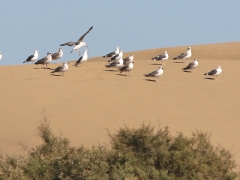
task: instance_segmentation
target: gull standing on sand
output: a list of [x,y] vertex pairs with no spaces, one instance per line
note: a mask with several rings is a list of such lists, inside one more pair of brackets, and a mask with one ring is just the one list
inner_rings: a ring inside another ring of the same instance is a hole
[[65,46],[65,45],[69,46],[73,46],[74,44],[74,46],[71,52],[69,53],[72,53],[74,49],[75,50],[79,52],[78,53],[80,56],[80,52],[79,49],[84,46],[87,46],[88,47],[86,43],[82,41],[85,36],[92,30],[93,26],[92,26],[88,31],[79,38],[77,42],[75,42],[71,41],[60,45],[61,46]]
[[57,63],[58,65],[58,59],[60,59],[63,55],[63,53],[62,48],[59,48],[59,51],[53,54],[52,55],[52,60],[57,60],[56,64]]
[[204,75],[209,76],[214,76],[214,80],[216,78],[218,78],[216,77],[222,73],[222,69],[221,66],[218,66],[216,69],[212,70],[209,72],[204,74]]
[[109,68],[112,67],[119,68],[123,66],[123,59],[121,58],[116,60],[115,60],[111,63],[107,65],[104,65]]
[[53,71],[51,73],[59,72],[63,75],[61,76],[64,76],[64,72],[68,70],[68,64],[70,63],[64,62],[62,66],[59,66]]
[[192,56],[191,47],[190,48],[189,46],[187,51],[182,53],[178,56],[172,59],[174,60],[178,59],[182,59],[186,61],[184,62],[188,61],[186,60]]
[[52,61],[52,57],[50,52],[48,52],[46,57],[45,57],[41,59],[34,63],[37,64],[35,65],[40,64],[45,65],[45,69],[47,69],[47,64],[48,64]]
[[133,63],[135,62],[128,62],[128,63],[124,65],[124,66],[119,69],[120,73],[125,72],[126,72],[126,75],[129,76],[129,72],[133,69]]
[[132,63],[133,63],[134,55],[132,53],[131,55],[123,59],[123,65],[125,65],[131,62]]
[[83,54],[78,60],[75,64],[75,66],[79,66],[77,65],[80,63],[82,64],[87,61],[88,57],[87,52],[90,50],[85,49]]
[[157,69],[159,70],[156,70],[150,73],[146,74],[143,75],[146,77],[156,77],[156,82],[158,82],[158,77],[160,77],[163,73],[163,69],[161,66]]
[[184,68],[181,69],[184,71],[186,71],[190,69],[190,71],[191,69],[193,74],[195,71],[195,69],[198,65],[198,59],[194,59],[194,61],[189,64],[187,64],[189,65]]
[[109,62],[120,59],[123,57],[123,50],[120,50],[120,52],[114,56],[109,60],[107,61]]
[[155,61],[158,60],[159,60],[163,61],[163,64],[161,65],[164,65],[164,61],[166,60],[170,57],[169,56],[167,52],[166,50],[164,53],[164,54],[159,55],[151,59]]
[[38,57],[39,51],[37,50],[35,50],[34,54],[29,56],[23,63],[30,62],[34,63],[34,61],[38,59]]
[[105,57],[112,57],[119,53],[120,50],[118,46],[117,46],[115,50],[115,51],[112,52],[107,54],[108,55],[102,56]]

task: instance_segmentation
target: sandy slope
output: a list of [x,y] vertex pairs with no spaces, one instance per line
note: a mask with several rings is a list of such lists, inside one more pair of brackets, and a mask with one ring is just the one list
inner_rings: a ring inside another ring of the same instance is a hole
[[[0,149],[4,152],[20,154],[25,154],[17,142],[22,142],[30,148],[35,146],[42,141],[37,137],[36,129],[41,119],[41,114],[43,107],[51,116],[51,126],[55,134],[61,134],[69,138],[74,146],[82,144],[89,146],[99,143],[108,143],[109,140],[106,129],[114,132],[125,124],[131,127],[139,127],[143,122],[158,126],[159,122],[163,126],[168,125],[172,133],[181,132],[188,136],[196,129],[211,133],[213,143],[222,145],[233,152],[240,165],[240,115],[239,108],[240,100],[239,91],[240,83],[238,79],[240,74],[240,42],[207,45],[192,46],[193,56],[189,62],[195,58],[199,58],[199,66],[194,74],[180,71],[188,64],[178,61],[168,60],[164,66],[164,75],[160,78],[159,83],[155,83],[152,78],[146,78],[142,75],[158,68],[160,63],[156,64],[149,59],[167,49],[171,58],[186,50],[187,47],[168,48],[147,50],[135,52],[135,67],[131,73],[131,77],[127,77],[104,67],[107,59],[99,58],[93,58],[80,67],[74,67],[72,62],[65,77],[51,75],[49,70],[41,69],[42,65],[0,66],[0,97],[1,101],[0,106],[1,129],[0,134]],[[218,80],[204,79],[203,74],[219,65],[223,67],[223,71]],[[49,68],[56,68],[57,64],[51,64]],[[130,55],[130,51],[123,56]]]

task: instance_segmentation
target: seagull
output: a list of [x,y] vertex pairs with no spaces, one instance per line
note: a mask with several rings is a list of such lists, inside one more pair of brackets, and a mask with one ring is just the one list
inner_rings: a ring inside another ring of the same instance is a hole
[[125,75],[129,76],[129,72],[133,69],[133,63],[135,62],[130,62],[124,65],[124,66],[119,69],[120,73],[124,72],[128,73]]
[[64,72],[68,70],[68,64],[70,63],[64,62],[62,66],[58,66],[55,70],[50,73],[53,73],[58,72],[62,73],[62,76],[64,76]]
[[210,72],[203,74],[209,76],[214,76],[214,78],[218,78],[216,77],[222,73],[222,69],[221,66],[219,66],[215,69],[210,71]]
[[52,60],[57,60],[56,64],[57,62],[58,64],[58,59],[60,59],[63,55],[63,53],[62,48],[59,48],[59,51],[53,54],[52,55]]
[[47,64],[48,64],[52,61],[52,57],[50,52],[48,52],[46,57],[45,57],[41,59],[34,63],[37,65],[38,64],[42,64],[46,66],[45,69],[47,69]]
[[169,57],[168,53],[167,52],[166,50],[164,53],[164,54],[159,55],[151,59],[155,61],[158,60],[162,60],[163,62],[162,66],[163,64],[164,66],[164,61],[168,59]]
[[29,56],[23,63],[29,62],[33,62],[34,64],[34,61],[38,59],[38,57],[39,51],[37,50],[35,50],[34,54]]
[[115,50],[115,51],[112,52],[102,57],[112,57],[119,53],[119,50],[120,52],[118,45]]
[[198,59],[194,59],[194,61],[188,64],[189,65],[184,68],[181,69],[184,71],[186,71],[190,69],[190,71],[191,69],[194,74],[195,70],[195,69],[198,65]]
[[133,63],[134,55],[132,53],[131,55],[123,59],[123,65],[130,63],[130,62]]
[[117,60],[123,57],[123,50],[120,50],[120,52],[114,56],[109,60],[107,61],[110,62],[116,60]]
[[73,50],[77,50],[79,55],[80,55],[80,53],[79,49],[84,46],[88,46],[87,45],[86,43],[82,41],[87,34],[92,30],[93,26],[91,27],[90,28],[90,29],[77,40],[79,41],[75,42],[71,41],[63,44],[60,44],[60,46],[65,46],[65,45],[69,46],[73,46],[74,44],[74,46],[71,52],[70,53],[74,52],[73,51]]
[[184,59],[185,61],[186,62],[188,58],[190,58],[192,54],[191,51],[191,46],[190,48],[189,46],[187,51],[182,53],[178,56],[174,58],[173,59],[173,60],[180,59]]
[[121,58],[116,60],[115,60],[111,63],[107,65],[104,65],[109,68],[111,67],[114,67],[119,68],[123,66],[123,59]]
[[2,53],[0,51],[0,61],[2,58]]
[[75,64],[75,66],[78,66],[79,63],[83,63],[82,64],[87,61],[88,57],[87,52],[90,51],[86,49],[85,48],[84,53],[78,60]]
[[156,77],[156,82],[158,82],[158,77],[160,77],[163,73],[163,68],[161,66],[157,69],[159,70],[156,70],[150,73],[146,74],[144,74],[144,76],[149,77]]

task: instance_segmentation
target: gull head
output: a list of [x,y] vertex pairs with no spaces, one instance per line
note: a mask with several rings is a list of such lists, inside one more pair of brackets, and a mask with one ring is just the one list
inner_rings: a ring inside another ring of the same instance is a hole
[[221,66],[216,67],[219,69],[222,69]]

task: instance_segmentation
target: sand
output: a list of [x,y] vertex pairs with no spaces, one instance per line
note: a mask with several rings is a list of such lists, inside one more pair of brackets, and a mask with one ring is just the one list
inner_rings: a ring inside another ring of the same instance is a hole
[[[72,146],[78,146],[82,144],[88,147],[99,144],[109,144],[108,129],[112,134],[125,125],[137,128],[144,122],[157,127],[161,123],[161,127],[168,126],[173,135],[180,131],[189,137],[196,129],[211,133],[211,140],[215,145],[219,144],[232,152],[238,164],[240,164],[240,113],[239,108],[240,100],[239,91],[240,83],[238,79],[240,74],[240,42],[224,43],[206,45],[199,45],[191,46],[193,55],[188,62],[192,62],[194,58],[199,58],[199,66],[194,73],[184,72],[180,70],[188,64],[181,60],[173,61],[172,58],[187,50],[187,46],[155,49],[124,53],[124,57],[134,52],[135,57],[134,68],[128,77],[105,67],[107,59],[100,57],[92,58],[80,67],[73,67],[74,63],[69,64],[69,71],[65,73],[65,77],[50,75],[51,69],[42,69],[43,65],[32,65],[0,66],[0,97],[1,101],[0,108],[1,129],[0,134],[0,149],[3,153],[23,155],[27,153],[18,143],[23,143],[30,149],[41,143],[41,139],[37,135],[37,128],[41,119],[43,108],[50,116],[51,128],[56,135],[61,135],[70,139]],[[153,57],[164,52],[165,49],[169,52],[170,59],[165,62],[163,76],[159,78],[159,83],[155,83],[153,78],[145,78],[143,74],[156,70],[162,63],[149,60]],[[224,71],[216,80],[204,78],[203,74],[221,65]],[[59,64],[49,64],[49,68],[55,69]],[[109,52],[103,52],[104,55]]]

